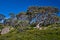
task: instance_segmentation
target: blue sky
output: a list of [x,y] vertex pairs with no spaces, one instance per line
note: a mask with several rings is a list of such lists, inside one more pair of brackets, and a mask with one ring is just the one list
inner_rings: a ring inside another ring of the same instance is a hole
[[7,15],[11,12],[15,13],[16,14],[17,14],[22,11],[26,11],[29,6],[51,6],[56,7],[60,9],[60,0],[0,0],[0,13],[1,13],[7,16],[8,17],[10,15]]

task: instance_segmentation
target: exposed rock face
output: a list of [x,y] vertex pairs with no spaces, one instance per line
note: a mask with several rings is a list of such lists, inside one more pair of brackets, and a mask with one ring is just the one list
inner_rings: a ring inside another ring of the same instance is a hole
[[9,32],[10,31],[8,27],[4,28],[3,28],[1,32],[1,34],[5,34]]

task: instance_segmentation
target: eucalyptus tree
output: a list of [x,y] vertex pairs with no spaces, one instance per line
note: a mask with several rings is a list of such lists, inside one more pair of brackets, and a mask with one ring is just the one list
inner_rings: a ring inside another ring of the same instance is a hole
[[4,26],[3,20],[4,22],[5,16],[4,14],[0,14],[0,23],[3,23]]
[[13,13],[8,14],[10,15],[10,19],[9,17],[11,23],[10,24],[11,26],[15,26],[17,19],[15,14]]
[[10,17],[4,20],[4,24],[10,26],[15,27],[17,25],[18,21],[15,14],[13,13],[9,13],[9,15]]
[[[59,13],[59,9],[54,7],[39,7],[31,6],[33,7],[29,7],[27,11],[27,15],[29,16],[30,24],[35,23],[35,24],[39,24],[40,26],[45,25],[51,24],[56,22],[59,21],[55,19],[58,19],[57,16],[58,11]],[[54,17],[55,17],[55,18],[54,19]]]
[[7,26],[11,26],[11,19],[9,18],[4,20],[4,25]]
[[16,25],[15,24],[15,19],[16,21],[15,17],[16,17],[14,13],[9,13],[10,17],[4,20],[4,24],[10,26]]
[[25,12],[22,12],[16,15],[16,16],[18,20],[18,24],[22,27],[29,25],[28,24],[28,14],[27,16]]
[[11,19],[14,19],[16,16],[14,13],[9,13]]

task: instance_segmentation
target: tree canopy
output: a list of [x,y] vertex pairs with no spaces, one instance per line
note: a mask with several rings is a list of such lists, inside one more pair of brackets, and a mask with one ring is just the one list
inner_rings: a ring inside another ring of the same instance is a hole
[[[59,19],[57,15],[59,13],[59,9],[55,7],[49,7],[51,6],[47,7],[48,6],[44,7],[34,6],[32,6],[28,8],[26,12],[21,12],[17,14],[12,13],[8,14],[10,15],[10,18],[7,19],[3,19],[6,17],[2,14],[0,14],[0,20],[4,20],[3,24],[4,23],[8,23],[7,22],[11,25],[14,24],[12,25],[18,24],[16,25],[20,24],[24,24],[23,25],[27,24],[26,22],[27,20],[29,25],[30,23],[30,25],[33,24],[37,25],[38,23],[40,26],[45,25],[56,23],[60,20]],[[21,21],[21,22],[20,23],[20,21]],[[25,21],[25,22],[24,23],[24,21]]]

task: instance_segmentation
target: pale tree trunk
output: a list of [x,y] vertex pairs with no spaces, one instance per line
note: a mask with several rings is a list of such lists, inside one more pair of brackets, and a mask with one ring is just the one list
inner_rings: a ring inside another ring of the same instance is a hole
[[39,28],[40,27],[38,23],[36,26],[36,28]]
[[36,25],[36,28],[40,28],[42,26],[39,24],[43,24],[44,21],[42,21]]

